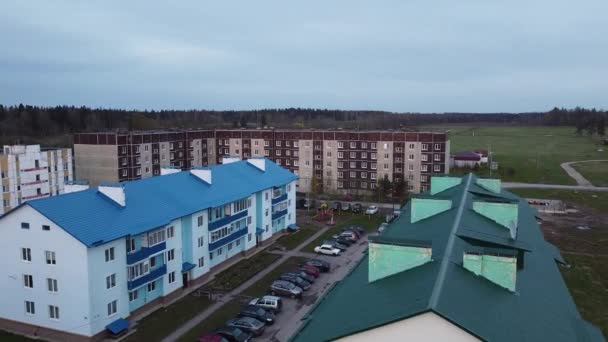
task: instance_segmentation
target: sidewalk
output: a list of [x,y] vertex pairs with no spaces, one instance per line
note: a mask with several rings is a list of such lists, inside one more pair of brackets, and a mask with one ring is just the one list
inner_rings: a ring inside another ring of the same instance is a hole
[[162,342],[172,342],[177,340],[215,312],[225,304],[233,299],[242,292],[261,279],[292,256],[296,256],[303,247],[313,241],[330,228],[330,226],[326,226],[311,236],[292,251],[279,253],[280,254],[285,253],[282,257],[267,267],[264,271],[260,272],[248,280],[232,291],[224,295],[221,300],[219,300],[208,307],[203,311],[181,326],[177,328],[174,332],[162,339]]

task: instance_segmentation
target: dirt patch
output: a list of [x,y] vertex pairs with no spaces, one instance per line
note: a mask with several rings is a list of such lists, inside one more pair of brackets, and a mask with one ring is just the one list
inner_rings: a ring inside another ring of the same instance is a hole
[[559,214],[550,214],[540,213],[539,215],[542,220],[541,227],[546,239],[555,245],[559,247],[563,254],[574,254],[579,253],[584,254],[608,256],[608,214],[593,212],[580,206],[577,213]]

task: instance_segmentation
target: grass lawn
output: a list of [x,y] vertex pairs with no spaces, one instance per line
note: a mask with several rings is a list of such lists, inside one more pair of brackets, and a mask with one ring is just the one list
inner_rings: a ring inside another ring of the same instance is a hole
[[190,342],[198,341],[198,338],[205,333],[213,332],[215,330],[223,326],[226,321],[235,317],[239,312],[242,305],[238,300],[234,300],[227,303],[221,307],[210,316],[195,327],[179,339],[179,341]]
[[[586,136],[576,136],[574,127],[540,127],[490,126],[480,127],[460,125],[424,126],[420,128],[439,130],[449,130],[450,148],[452,154],[465,150],[476,149],[490,149],[493,153],[493,159],[499,163],[498,176],[504,181],[556,184],[577,184],[560,168],[560,163],[570,161],[598,159],[608,159],[608,149],[601,145],[599,139]],[[605,150],[602,152],[598,152],[599,147]]]
[[608,212],[608,192],[592,192],[578,191],[554,189],[507,189],[510,191],[522,197],[527,198],[550,199],[557,199],[562,200],[572,205],[580,205],[600,211],[604,212]]
[[176,328],[190,319],[210,305],[211,301],[205,297],[196,297],[192,295],[188,295],[168,307],[159,309],[150,315],[139,321],[136,332],[127,338],[128,341],[158,341],[169,334]]
[[294,249],[311,236],[315,234],[318,230],[314,229],[310,227],[302,227],[295,232],[283,236],[276,241],[275,244],[280,245],[284,247],[288,250],[292,250]]
[[44,340],[33,339],[23,336],[0,330],[0,341],[5,342],[28,342],[35,341],[39,342]]
[[[204,332],[211,332],[219,328],[224,325],[226,321],[236,316],[244,303],[236,299],[229,302],[224,305],[205,320],[203,321],[185,335],[180,338],[179,341],[191,342],[196,341]],[[271,283],[278,278],[279,275],[294,268],[307,259],[298,257],[291,257],[267,275],[244,291],[243,294],[247,296],[261,296],[267,294]]]
[[368,215],[347,213],[335,217],[336,221],[336,225],[332,227],[312,242],[302,248],[302,252],[314,252],[314,248],[322,242],[343,229],[351,225],[361,225],[368,233],[377,229],[381,222],[383,222],[384,216],[379,214],[374,215],[370,217]]
[[604,336],[608,336],[608,310],[606,310],[606,304],[608,304],[608,258],[604,257],[599,257],[575,255],[566,255],[565,257],[571,268],[560,267],[562,274],[582,316],[603,330]]
[[217,274],[213,280],[205,286],[209,288],[222,291],[231,291],[256,274],[267,267],[275,261],[280,258],[280,255],[272,254],[263,251],[247,259],[243,259],[229,268]]
[[572,166],[584,176],[588,180],[595,186],[608,186],[608,162],[588,162],[584,163],[571,164]]

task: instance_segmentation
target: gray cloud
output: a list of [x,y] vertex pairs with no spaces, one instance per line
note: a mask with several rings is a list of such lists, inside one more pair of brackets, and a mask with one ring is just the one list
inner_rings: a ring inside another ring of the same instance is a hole
[[290,106],[401,111],[520,111],[543,110],[555,106],[584,106],[607,107],[608,78],[608,29],[603,13],[608,13],[606,0],[492,2],[476,0],[460,2],[448,1],[319,1],[291,3],[280,1],[183,1],[168,3],[141,1],[109,1],[97,2],[8,0],[0,3],[0,102],[12,104],[20,102],[46,105],[65,104],[135,108],[183,108],[244,109]]

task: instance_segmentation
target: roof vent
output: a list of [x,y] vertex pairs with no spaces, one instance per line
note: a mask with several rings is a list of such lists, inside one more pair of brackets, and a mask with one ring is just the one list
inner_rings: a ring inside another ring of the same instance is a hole
[[499,179],[484,179],[481,178],[477,179],[476,184],[485,189],[494,193],[500,194],[501,192],[501,180]]
[[459,177],[431,177],[431,195],[434,195],[438,193],[443,191],[461,184],[463,179]]
[[181,170],[181,168],[173,167],[161,167],[160,170],[160,174],[162,175],[166,175],[180,172]]
[[265,170],[266,162],[264,158],[250,158],[252,159],[248,159],[247,162],[260,170],[265,172]]
[[473,203],[473,210],[477,213],[499,224],[504,227],[509,229],[511,238],[515,239],[517,234],[518,214],[518,203],[484,202],[478,201]]
[[422,265],[432,261],[432,249],[430,241],[401,240],[370,236],[369,249],[369,261],[368,280],[370,283],[390,276]]
[[98,192],[114,202],[116,204],[122,207],[126,207],[126,198],[124,188],[122,184],[116,183],[103,183],[98,186]]
[[414,223],[427,218],[448,210],[452,207],[452,200],[427,199],[415,198],[411,200],[411,218],[410,222]]
[[190,174],[198,178],[209,185],[213,184],[212,183],[212,174],[210,169],[192,169],[191,171],[190,169]]
[[509,251],[498,251],[494,252],[488,251],[480,252],[464,252],[463,259],[463,267],[475,274],[483,277],[495,284],[514,292],[516,285],[517,263],[516,253]]

